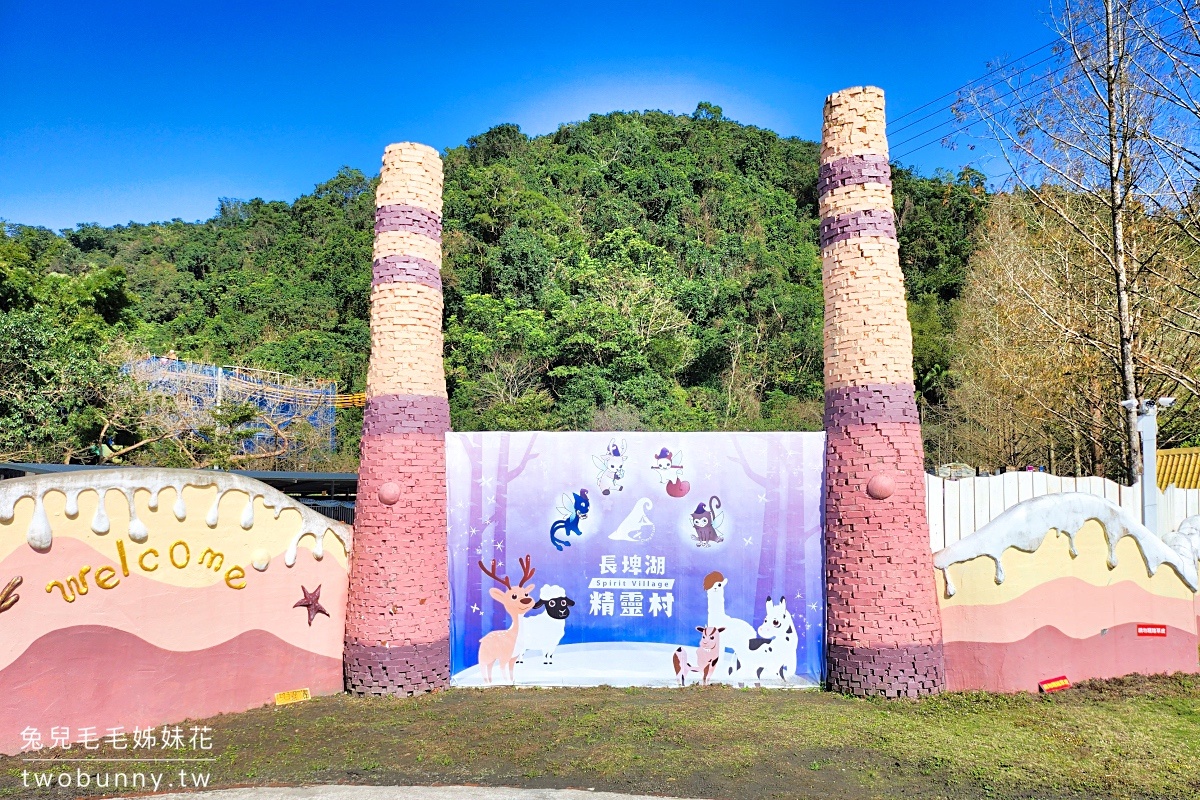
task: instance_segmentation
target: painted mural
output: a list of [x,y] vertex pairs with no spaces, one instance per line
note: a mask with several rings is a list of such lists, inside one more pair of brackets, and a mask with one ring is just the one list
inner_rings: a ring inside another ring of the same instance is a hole
[[673,686],[716,683],[789,687],[819,686],[823,667],[824,585],[821,525],[824,436],[820,433],[715,434],[605,433],[452,433],[447,436],[451,610],[451,669],[453,685],[618,685]]
[[0,481],[0,642],[0,752],[13,753],[28,745],[33,731],[49,746],[52,731],[72,742],[169,723],[271,703],[275,693],[306,688],[314,695],[340,692],[350,529],[310,510],[263,483],[220,472],[121,468]]
[[1085,493],[1046,495],[1017,504],[975,532],[935,554],[948,683],[950,690],[1037,691],[1039,682],[1064,675],[1072,681],[1137,673],[1197,672],[1197,554],[1200,548],[1200,519],[1192,518],[1179,531],[1159,538],[1111,501]]

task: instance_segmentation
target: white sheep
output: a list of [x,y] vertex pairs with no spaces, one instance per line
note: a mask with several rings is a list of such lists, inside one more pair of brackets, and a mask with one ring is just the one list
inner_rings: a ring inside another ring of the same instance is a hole
[[525,616],[521,623],[513,653],[518,663],[523,663],[523,656],[528,651],[540,651],[543,656],[543,664],[553,664],[553,655],[565,632],[565,622],[570,613],[570,608],[576,604],[567,596],[564,587],[553,585],[543,585],[540,590],[539,599],[533,609],[545,608],[544,613],[532,616]]

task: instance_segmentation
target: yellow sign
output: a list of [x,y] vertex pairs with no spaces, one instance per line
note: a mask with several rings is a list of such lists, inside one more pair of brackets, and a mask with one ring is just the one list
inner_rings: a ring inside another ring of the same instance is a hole
[[275,701],[277,706],[310,700],[311,698],[310,690],[307,688],[288,691],[275,694]]
[[1044,693],[1059,691],[1071,688],[1071,684],[1065,675],[1054,678],[1045,680],[1039,682],[1039,689]]

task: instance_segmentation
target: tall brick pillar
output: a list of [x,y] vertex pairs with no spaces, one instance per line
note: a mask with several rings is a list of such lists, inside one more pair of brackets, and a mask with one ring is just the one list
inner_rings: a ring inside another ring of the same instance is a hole
[[944,661],[925,506],[923,451],[912,373],[912,345],[895,229],[882,90],[860,86],[833,94],[826,101],[818,183],[825,308],[826,543],[828,685],[831,690],[863,696],[920,696],[944,689]]
[[404,143],[386,147],[376,201],[375,241],[371,298],[371,345],[346,626],[345,674],[348,691],[373,694],[412,694],[447,686],[449,678],[449,597],[447,577],[445,448],[444,435],[450,424],[443,365],[441,259],[442,164],[438,152],[422,144]]

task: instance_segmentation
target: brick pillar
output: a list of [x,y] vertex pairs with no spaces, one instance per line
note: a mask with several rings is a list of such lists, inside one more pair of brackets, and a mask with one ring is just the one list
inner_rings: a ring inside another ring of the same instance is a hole
[[925,506],[923,449],[914,389],[911,334],[896,240],[882,90],[863,86],[836,93],[826,99],[818,184],[825,307],[825,428],[827,432],[825,549],[828,604],[828,685],[831,690],[862,696],[920,696],[944,689],[944,661]]
[[442,163],[436,151],[422,144],[402,143],[386,147],[376,201],[375,241],[371,298],[371,345],[346,626],[345,673],[347,690],[367,694],[413,694],[447,686],[449,678],[449,603],[446,538],[445,432],[450,428],[443,364],[441,258]]

